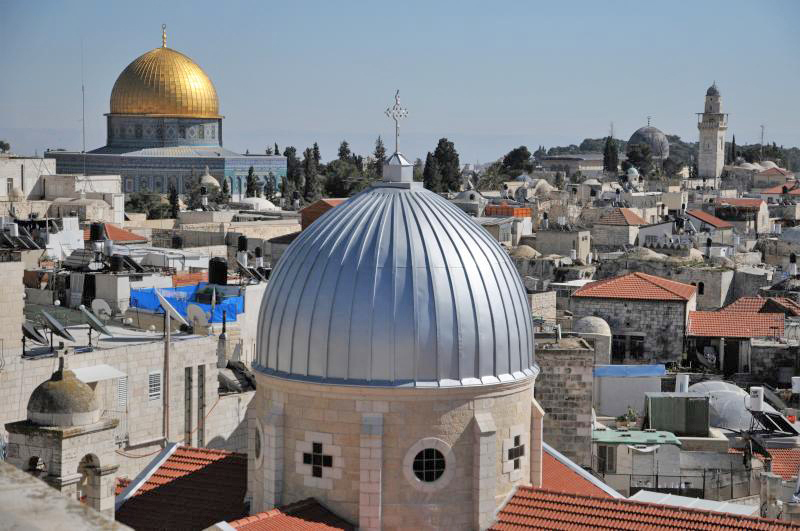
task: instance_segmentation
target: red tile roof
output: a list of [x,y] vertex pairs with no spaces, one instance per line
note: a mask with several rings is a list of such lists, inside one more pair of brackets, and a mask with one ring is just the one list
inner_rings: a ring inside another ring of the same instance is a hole
[[[116,243],[147,243],[147,238],[109,223],[103,223],[104,226],[106,237]],[[83,232],[83,241],[89,241],[90,237],[90,226],[85,226]]]
[[341,530],[353,531],[356,527],[337,516],[312,498],[309,498],[284,507],[252,515],[229,523],[233,528],[243,531],[282,531],[301,530],[318,531]]
[[760,208],[761,204],[765,201],[761,199],[747,198],[715,198],[715,204],[720,205],[729,205],[743,207]]
[[[800,304],[789,298],[785,297],[763,297],[753,296],[751,297],[742,297],[727,306],[723,307],[719,311],[745,312],[754,313],[778,313],[778,309],[792,316],[800,316]],[[772,311],[764,311],[766,310],[774,310]]]
[[732,228],[734,226],[732,224],[704,211],[700,210],[688,210],[686,214],[701,221],[718,229]]
[[586,495],[605,498],[612,498],[610,494],[580,475],[546,451],[542,451],[542,487],[546,490]]
[[758,173],[758,175],[765,176],[778,175],[783,176],[790,177],[794,174],[792,172],[778,167],[772,167],[774,168],[769,168]]
[[767,450],[771,457],[771,471],[786,480],[797,477],[800,466],[800,448],[768,448]]
[[551,530],[636,530],[663,531],[726,530],[774,531],[789,529],[800,529],[800,525],[785,521],[735,515],[731,514],[639,502],[624,499],[602,498],[555,492],[529,487],[519,487],[513,496],[499,512],[495,523],[490,529],[497,531]]
[[690,285],[639,272],[635,272],[621,276],[588,284],[575,291],[572,296],[579,297],[643,300],[679,301],[688,301],[694,295],[696,288]]
[[762,313],[738,311],[695,311],[689,313],[689,320],[688,335],[698,337],[718,337],[745,338],[783,336],[784,330],[784,313]]
[[630,226],[646,225],[648,223],[632,210],[628,208],[619,208],[619,207],[611,210],[600,217],[596,224],[607,225]]
[[800,186],[797,181],[793,180],[789,180],[784,184],[765,189],[760,193],[764,194],[775,195],[780,195],[784,194],[784,186],[787,190],[788,195],[800,195]]
[[218,522],[238,519],[247,514],[245,504],[247,468],[247,457],[242,454],[204,448],[178,447],[175,451],[120,508],[115,515],[115,519],[139,531],[153,529],[203,529]]

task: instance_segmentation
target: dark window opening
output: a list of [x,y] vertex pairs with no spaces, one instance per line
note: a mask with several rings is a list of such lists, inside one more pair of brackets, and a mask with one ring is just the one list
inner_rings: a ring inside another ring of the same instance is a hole
[[513,443],[513,447],[508,450],[508,460],[513,461],[514,464],[513,467],[515,470],[520,469],[521,465],[521,459],[525,454],[525,448],[524,444],[521,444],[521,436],[514,436]]
[[322,477],[323,468],[332,468],[332,455],[325,455],[323,452],[323,444],[315,442],[312,445],[312,453],[303,453],[303,464],[312,466],[312,476],[320,478]]
[[443,455],[439,450],[432,448],[428,448],[419,452],[414,459],[413,464],[413,471],[416,477],[422,481],[427,482],[433,482],[440,478],[444,472],[445,468],[445,460]]

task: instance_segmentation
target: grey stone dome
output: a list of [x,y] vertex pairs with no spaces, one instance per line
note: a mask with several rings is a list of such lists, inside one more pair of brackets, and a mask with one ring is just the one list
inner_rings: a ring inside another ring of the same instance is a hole
[[666,159],[669,155],[669,142],[665,134],[657,128],[651,126],[647,126],[639,129],[633,133],[628,142],[628,149],[633,145],[640,144],[644,144],[650,147],[651,154],[653,159]]
[[574,333],[591,334],[601,335],[610,337],[612,335],[611,330],[607,322],[601,318],[594,316],[586,316],[575,321],[572,328]]
[[717,87],[715,83],[714,83],[707,89],[706,96],[720,96],[720,94]]
[[99,404],[91,387],[77,378],[73,372],[69,370],[59,369],[47,380],[34,389],[28,402],[27,409],[28,420],[36,424],[48,426],[77,426],[91,424],[98,421],[100,417]]
[[506,251],[483,229],[453,204],[415,183],[381,182],[326,213],[297,237],[282,256],[272,274],[260,311],[256,368],[274,376],[326,383],[383,386],[449,386],[498,383],[536,376],[530,307],[520,277]]

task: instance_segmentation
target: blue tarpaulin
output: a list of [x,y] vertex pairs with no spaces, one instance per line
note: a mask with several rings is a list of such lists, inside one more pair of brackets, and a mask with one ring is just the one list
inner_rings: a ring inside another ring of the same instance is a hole
[[[200,303],[195,300],[197,292],[203,290],[208,283],[201,283],[194,286],[187,286],[172,288],[163,288],[158,291],[168,300],[183,317],[187,317],[187,308],[190,303],[198,306],[211,316],[208,322],[219,323],[223,322],[223,311],[226,311],[226,320],[230,322],[237,320],[238,314],[244,312],[244,302],[242,296],[228,297],[217,302],[212,313],[211,305]],[[131,290],[131,306],[137,308],[155,312],[160,311],[160,304],[153,288]]]
[[652,364],[650,365],[599,365],[594,368],[594,377],[660,377],[666,375],[665,365],[661,364]]

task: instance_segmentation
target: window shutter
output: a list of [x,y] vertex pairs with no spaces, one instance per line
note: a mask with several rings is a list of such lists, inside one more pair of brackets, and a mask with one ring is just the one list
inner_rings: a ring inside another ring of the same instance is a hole
[[127,410],[128,390],[128,376],[123,376],[117,379],[117,406],[119,410]]
[[154,371],[149,373],[148,378],[148,396],[151,401],[157,400],[161,400],[162,379],[162,375],[161,371]]

